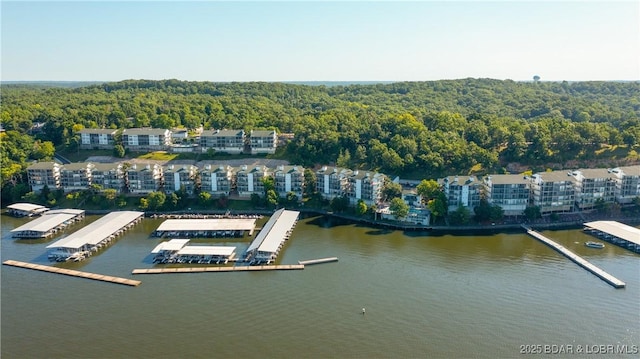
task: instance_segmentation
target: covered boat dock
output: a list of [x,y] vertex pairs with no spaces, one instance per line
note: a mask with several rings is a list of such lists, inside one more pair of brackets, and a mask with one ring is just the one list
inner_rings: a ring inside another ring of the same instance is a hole
[[150,252],[155,255],[153,261],[155,263],[187,263],[210,264],[225,264],[234,259],[236,247],[232,246],[213,246],[209,245],[189,246],[189,239],[172,239],[172,240],[160,243]]
[[269,264],[277,258],[280,250],[290,235],[297,222],[299,212],[282,209],[276,211],[258,234],[245,253],[245,260],[250,261],[251,264],[255,264],[264,263]]
[[46,212],[50,209],[40,205],[29,203],[15,203],[7,206],[7,214],[17,217],[23,217],[27,216],[30,217],[40,215]]
[[85,216],[85,211],[77,209],[62,209],[60,210],[53,210],[45,212],[42,216],[12,230],[11,231],[13,237],[27,239],[48,238],[69,225],[77,221],[82,220]]
[[70,235],[55,242],[46,247],[51,250],[48,256],[49,260],[62,261],[66,261],[70,260],[79,261],[84,259],[108,244],[118,236],[142,220],[145,212],[129,211],[116,211],[108,214],[85,227],[75,232]]
[[154,231],[154,235],[158,237],[194,237],[198,238],[213,237],[242,237],[247,231],[251,236],[255,228],[256,218],[215,218],[213,219],[170,219],[166,220]]
[[604,241],[614,244],[632,251],[636,253],[640,253],[640,229],[615,221],[596,221],[592,222],[588,222],[584,224],[584,231],[595,236]]

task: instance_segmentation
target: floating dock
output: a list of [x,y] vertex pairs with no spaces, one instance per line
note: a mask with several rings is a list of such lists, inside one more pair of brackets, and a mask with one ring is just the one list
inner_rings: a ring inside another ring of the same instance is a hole
[[326,257],[328,258],[323,258],[310,260],[298,261],[299,264],[304,265],[310,265],[319,264],[333,262],[339,261],[337,257]]
[[66,275],[70,276],[83,278],[131,286],[138,286],[141,282],[141,281],[111,276],[92,273],[73,270],[42,265],[25,262],[11,260],[7,260],[2,263],[5,265],[41,271]]
[[275,212],[257,235],[248,248],[245,253],[245,260],[255,264],[265,263],[269,264],[275,261],[284,244],[289,238],[297,222],[299,212],[287,210],[283,208]]
[[7,206],[7,214],[17,217],[22,217],[26,216],[31,217],[39,215],[48,211],[50,209],[40,205],[29,203],[17,203]]
[[213,272],[235,272],[258,271],[283,270],[302,270],[306,266],[298,264],[298,265],[293,264],[291,265],[269,265],[247,266],[217,267],[191,267],[167,268],[134,269],[131,274],[155,274],[178,273],[190,273]]
[[523,227],[528,234],[554,249],[562,254],[574,262],[592,273],[611,285],[616,288],[623,288],[627,285],[622,281],[618,279],[574,253],[569,250],[565,247],[537,232],[524,226]]

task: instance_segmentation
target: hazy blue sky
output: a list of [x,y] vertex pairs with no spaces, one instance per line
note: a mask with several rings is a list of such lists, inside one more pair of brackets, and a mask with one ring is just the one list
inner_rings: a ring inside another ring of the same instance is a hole
[[474,1],[354,2],[326,1],[257,2],[235,1],[167,2],[163,1],[121,2],[16,2],[1,0],[1,79],[6,81],[27,80],[72,80],[175,79],[201,81],[414,81],[477,77],[520,80],[529,80],[537,73],[544,80],[640,80],[640,1],[611,2],[575,1],[570,2]]

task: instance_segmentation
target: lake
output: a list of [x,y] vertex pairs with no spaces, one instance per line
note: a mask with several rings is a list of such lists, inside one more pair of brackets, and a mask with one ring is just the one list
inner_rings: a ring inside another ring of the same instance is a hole
[[[28,221],[2,215],[2,260],[12,259],[142,280],[137,288],[12,267],[2,265],[1,302],[1,358],[126,358],[225,357],[310,358],[517,357],[526,351],[563,349],[579,350],[631,350],[640,343],[640,256],[608,243],[604,249],[587,248],[583,243],[594,239],[578,230],[547,231],[543,233],[628,284],[625,289],[616,289],[536,240],[522,233],[458,236],[383,230],[322,217],[300,219],[278,262],[291,265],[300,260],[337,256],[338,262],[309,266],[300,271],[288,271],[131,275],[134,268],[151,268],[150,252],[161,240],[149,236],[163,220],[146,219],[104,250],[81,263],[51,263],[46,259],[46,246],[61,237],[36,241],[14,240],[8,231]],[[224,240],[202,240],[198,243],[236,244],[239,254],[248,246],[250,237]],[[67,230],[67,234],[98,218],[92,216]]]

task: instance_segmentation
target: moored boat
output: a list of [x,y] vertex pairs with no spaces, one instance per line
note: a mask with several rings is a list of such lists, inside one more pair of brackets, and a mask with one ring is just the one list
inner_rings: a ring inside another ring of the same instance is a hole
[[606,246],[602,243],[589,241],[585,243],[586,246],[592,248],[596,248],[601,249],[605,247]]

